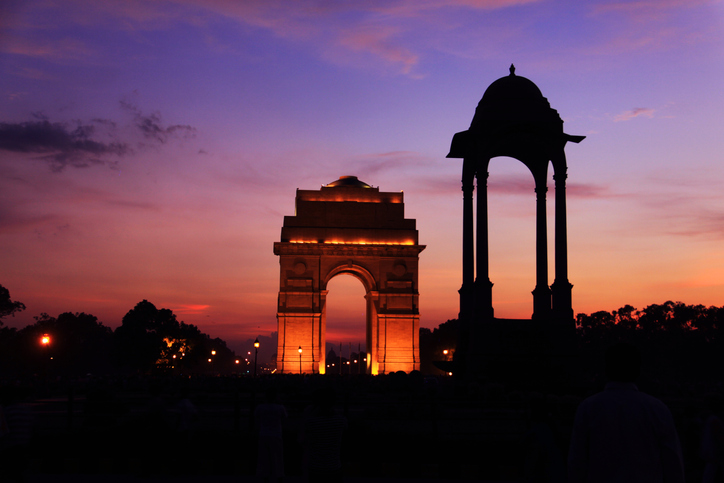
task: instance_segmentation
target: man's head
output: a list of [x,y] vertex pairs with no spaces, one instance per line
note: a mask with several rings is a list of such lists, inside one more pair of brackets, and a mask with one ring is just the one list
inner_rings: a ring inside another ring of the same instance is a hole
[[609,381],[622,382],[634,382],[640,376],[641,356],[639,350],[633,345],[626,343],[616,343],[608,348],[605,355],[606,372],[606,376]]

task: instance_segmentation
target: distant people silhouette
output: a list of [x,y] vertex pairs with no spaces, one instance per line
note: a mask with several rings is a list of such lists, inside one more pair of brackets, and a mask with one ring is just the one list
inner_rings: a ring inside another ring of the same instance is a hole
[[25,473],[29,455],[29,449],[33,433],[34,418],[31,406],[26,400],[25,390],[19,387],[7,386],[1,390],[0,399],[0,481],[26,481]]
[[530,426],[522,441],[525,450],[524,467],[524,482],[538,482],[559,483],[565,481],[565,459],[557,441],[550,415],[550,406],[545,396],[540,396],[530,399]]
[[308,478],[309,483],[339,483],[343,481],[342,474],[341,451],[342,436],[347,426],[347,421],[345,417],[336,413],[333,406],[335,397],[333,389],[328,387],[322,387],[315,391],[313,404],[305,410],[305,417],[300,438],[305,447]]
[[266,389],[266,402],[258,405],[254,412],[255,424],[259,433],[258,442],[257,475],[267,482],[282,481],[284,474],[283,429],[283,423],[288,416],[286,409],[282,404],[277,403],[277,390],[273,387]]
[[684,482],[683,459],[678,437],[670,411],[661,401],[640,391],[634,383],[640,372],[641,357],[637,348],[629,344],[619,343],[608,348],[605,357],[607,383],[604,391],[588,398],[579,405],[575,418],[568,459],[568,474],[570,483],[589,482],[643,483],[650,482]]
[[707,419],[704,424],[701,446],[701,455],[705,462],[702,483],[715,483],[724,482],[724,401],[719,397],[715,397],[710,402],[711,408],[711,414]]

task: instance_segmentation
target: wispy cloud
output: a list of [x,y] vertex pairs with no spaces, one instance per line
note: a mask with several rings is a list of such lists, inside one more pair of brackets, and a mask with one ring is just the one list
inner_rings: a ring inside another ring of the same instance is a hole
[[637,117],[654,118],[655,109],[649,108],[638,107],[619,114],[614,117],[614,122],[618,122],[627,121]]
[[127,143],[121,142],[102,142],[93,139],[98,127],[96,123],[84,123],[77,121],[72,123],[58,122],[51,122],[46,119],[17,123],[0,123],[0,150],[19,153],[41,154],[40,158],[48,162],[54,171],[62,171],[66,166],[81,167],[87,167],[94,164],[102,164],[110,157],[120,157],[131,151]]
[[394,41],[394,34],[398,30],[387,26],[366,26],[355,31],[351,31],[343,34],[340,40],[341,45],[357,52],[365,52],[384,60],[389,63],[400,65],[402,74],[410,74],[411,70],[418,62],[419,56],[403,46],[396,45]]
[[205,313],[211,306],[210,305],[194,304],[185,304],[172,307],[171,310],[178,315],[197,315]]
[[14,123],[0,122],[0,151],[38,155],[34,158],[47,162],[53,171],[59,172],[68,167],[81,168],[104,164],[114,167],[120,158],[135,153],[131,145],[134,139],[134,132],[142,136],[144,142],[138,143],[139,148],[167,143],[170,139],[194,137],[196,131],[194,127],[180,124],[166,125],[162,122],[161,115],[157,112],[148,115],[132,104],[126,101],[121,101],[121,107],[133,115],[131,134],[122,139],[122,131],[114,120],[98,118],[87,121],[76,120],[52,122],[45,114],[38,112],[30,114],[33,120]]
[[196,131],[195,128],[189,125],[176,125],[164,126],[162,122],[160,113],[156,112],[146,115],[135,105],[127,101],[120,101],[121,107],[132,114],[135,127],[139,130],[146,139],[157,142],[161,144],[165,144],[169,138],[177,136],[184,138],[193,137]]
[[[440,21],[440,15],[461,10],[481,11],[502,9],[533,3],[540,0],[388,0],[374,0],[367,2],[339,2],[335,0],[319,0],[312,2],[291,2],[284,0],[247,1],[227,0],[170,0],[162,3],[137,0],[98,2],[87,0],[75,0],[70,4],[75,8],[61,9],[56,6],[41,6],[27,7],[28,12],[36,18],[45,18],[45,30],[53,29],[51,18],[61,17],[76,24],[128,31],[167,29],[179,24],[191,24],[196,28],[208,28],[220,19],[267,30],[280,38],[308,42],[324,57],[337,63],[350,63],[349,55],[366,55],[389,66],[394,66],[401,74],[420,77],[412,71],[420,60],[420,46],[407,40],[405,35],[416,29],[424,29],[429,32],[449,28]],[[94,54],[93,47],[78,40],[69,40],[38,36],[36,31],[20,31],[12,33],[11,41],[0,47],[18,54],[57,59],[86,57]]]

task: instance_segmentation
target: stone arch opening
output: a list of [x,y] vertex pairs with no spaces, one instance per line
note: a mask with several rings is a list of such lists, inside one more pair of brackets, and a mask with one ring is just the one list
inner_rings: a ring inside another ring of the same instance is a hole
[[358,278],[349,273],[340,273],[330,279],[327,288],[328,293],[327,300],[327,343],[337,343],[342,342],[346,344],[353,341],[356,349],[357,343],[365,344],[366,340],[365,331],[366,312],[365,297],[367,293],[364,286]]
[[418,267],[419,253],[426,247],[419,245],[415,219],[404,219],[403,194],[382,192],[350,176],[346,176],[315,191],[297,190],[296,216],[285,216],[280,242],[274,243],[274,253],[280,257],[280,287],[277,310],[279,340],[278,345],[277,368],[282,373],[326,373],[326,304],[329,280],[341,274],[349,274],[360,280],[365,288],[367,363],[366,372],[372,374],[419,370],[419,318]]
[[[535,201],[531,195],[535,188],[535,181],[529,168],[518,159],[506,156],[499,156],[491,159],[488,170],[488,204],[490,280],[494,282],[494,297],[496,317],[518,319],[530,317],[530,294],[535,285],[535,233],[531,228],[535,222]],[[476,190],[475,197],[485,195],[480,190]]]
[[[361,374],[366,363],[366,357],[352,357],[353,354],[367,353],[367,327],[369,318],[367,314],[367,292],[364,285],[359,278],[351,274],[343,272],[331,277],[327,284],[326,313],[326,322],[325,333],[326,338],[325,353],[327,357],[326,364],[327,372],[349,374]],[[348,366],[339,368],[340,357],[348,360]],[[330,349],[334,350],[337,359],[330,359],[329,354]]]

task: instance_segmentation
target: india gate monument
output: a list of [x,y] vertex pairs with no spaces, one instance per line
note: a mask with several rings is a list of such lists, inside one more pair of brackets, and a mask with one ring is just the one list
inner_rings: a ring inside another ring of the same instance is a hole
[[326,310],[327,286],[331,279],[341,274],[350,274],[364,285],[366,304],[366,320],[367,374],[381,374],[402,371],[420,370],[419,346],[418,267],[419,254],[426,246],[419,245],[415,219],[404,219],[403,192],[382,192],[352,176],[344,176],[316,190],[296,190],[296,216],[285,216],[280,241],[274,244],[274,253],[280,257],[280,283],[277,312],[278,326],[277,369],[283,373],[324,373],[326,352]]

